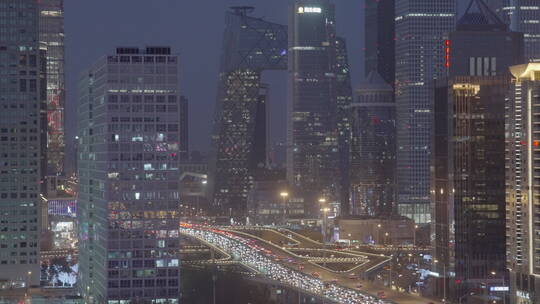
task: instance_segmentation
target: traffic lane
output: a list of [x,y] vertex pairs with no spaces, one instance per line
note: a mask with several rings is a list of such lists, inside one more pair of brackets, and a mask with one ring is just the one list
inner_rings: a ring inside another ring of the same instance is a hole
[[[328,270],[318,265],[313,264],[306,261],[306,258],[301,258],[304,265],[300,265],[288,262],[287,260],[290,259],[297,261],[301,259],[292,255],[285,249],[275,244],[265,241],[261,241],[256,238],[250,237],[243,233],[241,237],[246,237],[256,241],[258,245],[268,250],[273,254],[285,258],[280,263],[308,275],[311,275],[316,272],[320,274],[320,278],[324,281],[328,281],[337,280],[337,285],[343,286],[361,291],[376,297],[379,292],[384,292],[386,299],[401,304],[418,304],[427,303],[442,304],[439,302],[421,297],[392,290],[392,289],[376,285],[368,281],[359,279],[351,280],[347,273],[336,273]],[[357,289],[355,288],[357,284],[361,284],[363,288]],[[298,266],[303,266],[303,269],[302,269]]]

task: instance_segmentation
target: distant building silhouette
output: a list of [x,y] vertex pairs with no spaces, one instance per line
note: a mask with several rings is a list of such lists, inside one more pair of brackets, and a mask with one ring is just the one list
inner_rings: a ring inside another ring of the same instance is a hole
[[365,17],[364,21],[365,57],[365,76],[368,76],[371,72],[376,71],[389,85],[394,86],[395,78],[395,0],[366,0],[364,12]]
[[540,62],[540,13],[539,2],[536,0],[490,0],[485,2],[487,2],[493,10],[497,12],[504,22],[510,25],[510,30],[524,33],[524,46],[525,58],[530,62]]
[[308,213],[315,214],[319,212],[318,199],[323,197],[332,202],[341,202],[342,211],[349,213],[348,190],[348,150],[350,134],[350,124],[347,114],[344,110],[352,100],[345,42],[342,38],[336,38],[335,23],[335,7],[328,0],[304,1],[299,0],[292,6],[289,30],[289,77],[288,128],[287,180],[297,194],[304,197]]
[[351,178],[351,199],[354,215],[367,215],[377,217],[390,216],[394,213],[395,205],[395,177],[396,155],[396,110],[393,93],[393,89],[376,71],[372,71],[368,76],[366,81],[360,85],[356,91],[357,97],[356,102],[351,105],[349,110],[352,114],[352,138],[350,180]]
[[267,142],[267,131],[268,85],[261,82],[262,72],[269,70],[287,70],[287,27],[250,16],[254,8],[248,7],[233,7],[226,15],[226,22],[224,35],[219,84],[214,125],[212,154],[209,169],[209,189],[215,212],[219,215],[231,216],[239,220],[244,220],[247,214],[246,205],[248,192],[253,184],[253,172],[257,167],[266,165],[268,149]]

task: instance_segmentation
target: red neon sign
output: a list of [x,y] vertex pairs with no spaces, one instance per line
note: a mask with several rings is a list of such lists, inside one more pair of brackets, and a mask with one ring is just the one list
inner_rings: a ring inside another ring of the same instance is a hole
[[450,40],[445,40],[445,67],[449,68],[450,66]]

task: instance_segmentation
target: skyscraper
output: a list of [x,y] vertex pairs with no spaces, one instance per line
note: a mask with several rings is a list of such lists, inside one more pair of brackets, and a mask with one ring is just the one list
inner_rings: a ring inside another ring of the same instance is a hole
[[510,86],[509,66],[524,61],[523,50],[523,34],[509,31],[507,26],[487,6],[482,0],[471,0],[464,15],[459,19],[456,31],[449,33],[449,78],[438,79],[435,93],[434,116],[434,137],[432,153],[432,176],[433,196],[432,239],[433,257],[437,262],[433,271],[439,274],[437,289],[439,296],[454,300],[467,295],[485,284],[488,291],[495,286],[503,286],[506,271],[505,206],[505,170],[501,164],[505,162],[505,98]]
[[180,151],[179,153],[181,161],[187,161],[189,158],[189,101],[187,97],[181,95],[180,100],[179,108],[180,118],[180,131],[181,133],[179,141],[180,143]]
[[336,64],[335,66],[336,72],[337,124],[338,136],[338,140],[340,180],[339,191],[340,211],[342,215],[350,215],[350,166],[352,123],[352,117],[349,108],[353,98],[352,93],[350,70],[348,59],[346,39],[339,37],[335,39]]
[[64,62],[64,19],[63,0],[43,0],[38,2],[40,9],[40,41],[46,49],[47,65],[47,137],[47,141],[43,143],[46,147],[47,153],[47,175],[61,175],[64,171],[64,150],[65,146],[64,139],[64,117],[65,95]]
[[266,137],[266,114],[268,85],[261,83],[261,75],[266,70],[285,70],[287,66],[287,27],[248,15],[255,9],[251,7],[233,7],[226,15],[226,21],[223,44],[219,84],[214,125],[212,154],[210,164],[209,187],[216,213],[242,219],[246,216],[247,195],[252,186],[254,170],[259,166],[265,166],[267,154]]
[[540,3],[536,0],[489,0],[489,4],[510,27],[512,31],[524,33],[525,57],[529,62],[540,62]]
[[376,71],[389,85],[394,86],[395,78],[395,0],[365,0],[365,17],[364,21],[365,37],[365,76],[368,76],[371,72]]
[[430,173],[429,169],[431,149],[433,81],[446,74],[445,60],[444,35],[454,29],[456,4],[456,0],[396,0],[396,96],[397,118],[397,159],[398,209],[399,214],[413,219],[418,223],[426,223],[430,221]]
[[39,241],[41,229],[40,186],[44,172],[45,162],[43,141],[46,133],[45,116],[46,97],[45,58],[39,43],[39,8],[35,0],[8,0],[0,2],[1,29],[0,34],[0,281],[17,282],[27,285],[39,285],[40,275],[40,248]]
[[79,167],[80,189],[78,205],[79,227],[79,289],[87,303],[124,303],[129,300],[134,301],[160,303],[177,303],[180,295],[179,280],[179,243],[178,236],[179,214],[179,140],[181,135],[178,57],[167,47],[148,47],[144,49],[132,48],[118,48],[114,54],[101,58],[86,71],[79,82]]
[[[343,43],[336,39],[334,5],[326,0],[316,1],[296,1],[291,12],[291,18],[289,30],[289,76],[288,133],[287,177],[290,184],[304,194],[310,212],[318,212],[317,203],[319,196],[334,201],[340,201],[340,188],[343,181],[339,179],[341,168],[340,142],[345,144],[340,138],[340,132],[346,129],[338,126],[342,121],[339,114],[342,108],[352,99],[350,91],[344,94],[338,90],[341,74],[335,67],[345,65],[338,63],[338,58],[347,58],[337,55],[344,52]],[[338,103],[339,96],[348,96]],[[344,128],[348,124],[341,124]]]
[[538,277],[540,273],[540,254],[538,248],[540,229],[537,223],[540,218],[540,213],[537,206],[539,202],[538,190],[540,178],[540,174],[537,169],[540,152],[540,133],[537,132],[540,116],[540,63],[530,63],[511,67],[511,72],[514,77],[507,104],[507,117],[506,126],[508,134],[506,146],[507,153],[506,172],[507,232],[507,267],[510,272],[510,293],[511,303],[540,303],[540,281]]
[[368,76],[365,82],[360,85],[356,92],[357,96],[356,102],[351,105],[349,110],[352,114],[352,126],[351,167],[350,171],[351,181],[351,200],[354,215],[367,215],[377,217],[389,217],[394,211],[395,201],[396,129],[396,109],[394,101],[394,90],[376,71],[372,71]]

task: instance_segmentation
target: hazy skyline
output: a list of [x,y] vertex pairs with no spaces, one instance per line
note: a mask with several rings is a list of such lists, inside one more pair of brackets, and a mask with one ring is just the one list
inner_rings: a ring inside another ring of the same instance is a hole
[[[159,0],[152,1],[143,0],[96,0],[92,1],[66,1],[65,6],[66,21],[67,99],[67,137],[73,138],[76,125],[75,117],[77,101],[76,83],[82,71],[99,57],[112,52],[118,46],[169,45],[173,47],[173,51],[179,53],[181,62],[181,93],[189,98],[190,104],[190,145],[192,150],[208,150],[210,143],[210,134],[216,97],[218,71],[220,60],[225,11],[232,5],[247,5],[257,7],[253,15],[271,21],[283,24],[288,24],[288,0],[276,0],[272,1],[254,0],[235,1],[229,0],[205,1]],[[362,30],[363,1],[342,1],[336,1],[338,34],[347,39],[354,88],[363,76],[363,51]],[[271,87],[272,140],[285,140],[285,120],[286,72],[273,72],[265,75]]]

